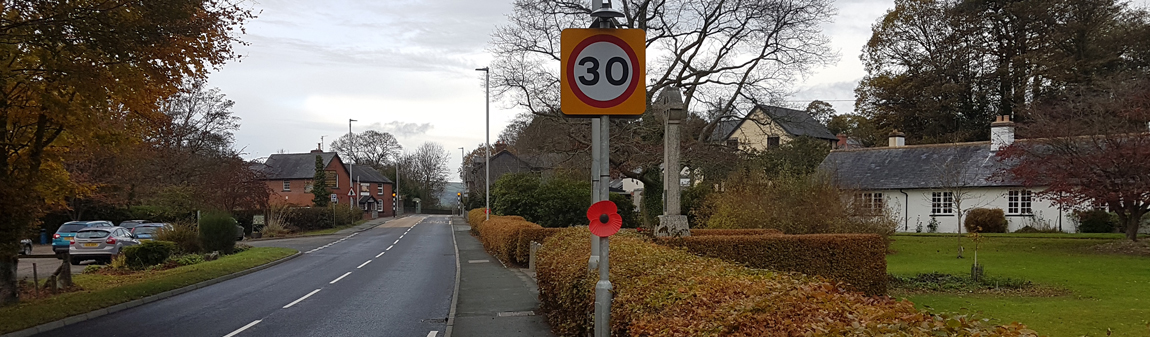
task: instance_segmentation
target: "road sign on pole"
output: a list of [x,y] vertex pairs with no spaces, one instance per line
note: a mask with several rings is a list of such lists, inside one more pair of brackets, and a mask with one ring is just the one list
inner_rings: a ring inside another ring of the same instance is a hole
[[616,116],[640,116],[646,109],[645,66],[645,31],[640,29],[564,29],[561,34],[561,111],[568,116],[598,117],[607,115]]

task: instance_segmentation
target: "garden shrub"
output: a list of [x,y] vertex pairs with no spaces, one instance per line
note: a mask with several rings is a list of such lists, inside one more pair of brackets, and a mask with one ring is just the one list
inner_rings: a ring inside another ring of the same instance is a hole
[[589,181],[568,179],[561,176],[543,180],[535,173],[517,173],[504,175],[492,185],[492,214],[512,214],[521,216],[530,221],[546,227],[565,227],[585,223],[586,210],[590,205],[589,199],[591,187]]
[[1008,223],[1003,210],[998,208],[993,209],[983,208],[974,208],[969,211],[964,220],[964,226],[968,233],[1006,233],[1008,228]]
[[195,223],[187,222],[178,222],[169,227],[162,228],[156,232],[156,240],[172,242],[176,245],[177,252],[185,254],[192,254],[201,252],[201,248],[198,228]]
[[685,248],[692,253],[737,263],[753,268],[766,269],[815,275],[847,283],[854,289],[870,295],[885,295],[887,290],[886,254],[887,246],[883,237],[871,234],[814,234],[810,235],[718,235],[696,236],[660,240],[663,244]]
[[1104,210],[1096,210],[1076,211],[1073,213],[1079,224],[1078,229],[1079,233],[1114,233],[1117,226],[1117,222],[1112,214]]
[[869,233],[885,236],[892,234],[899,225],[886,207],[871,208],[867,203],[854,202],[856,195],[855,191],[839,189],[828,176],[817,174],[799,176],[784,174],[774,176],[758,171],[739,171],[724,182],[725,188],[724,192],[715,192],[708,195],[703,207],[696,210],[699,221],[705,224],[699,228],[721,229],[774,228],[790,234]]
[[236,222],[227,212],[207,212],[201,216],[199,224],[199,232],[200,244],[205,251],[217,251],[223,254],[228,254],[232,253],[236,239]]
[[292,210],[292,216],[286,219],[286,228],[293,231],[298,232],[326,229],[335,227],[335,220],[333,213],[333,209],[329,207],[325,208],[319,207],[301,207]]
[[483,224],[480,233],[480,239],[487,251],[497,258],[506,263],[517,263],[516,258],[519,245],[520,230],[528,229],[543,228],[536,224],[518,219],[506,217],[498,217],[487,221]]
[[[617,336],[816,336],[1033,336],[1037,334],[1016,323],[998,326],[974,317],[937,315],[918,311],[911,302],[884,297],[873,297],[845,290],[819,278],[790,273],[751,269],[717,259],[696,256],[684,251],[648,242],[635,234],[619,234],[611,238],[611,271],[614,299],[612,308],[611,333]],[[548,238],[539,252],[536,268],[542,309],[548,312],[547,318],[554,332],[561,336],[586,336],[593,327],[594,289],[599,274],[586,269],[590,246],[588,229],[579,227],[564,229]]]
[[126,265],[130,268],[138,270],[165,262],[177,249],[177,244],[167,241],[156,241],[154,240],[145,242],[141,244],[127,247],[124,247],[121,253],[124,255]]

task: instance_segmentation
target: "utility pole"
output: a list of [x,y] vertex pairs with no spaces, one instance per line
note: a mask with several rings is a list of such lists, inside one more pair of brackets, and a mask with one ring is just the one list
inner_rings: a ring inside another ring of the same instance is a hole
[[[352,122],[358,121],[354,119],[349,119],[349,145],[348,152],[349,156],[353,158],[347,158],[352,159],[354,158],[353,150],[354,152],[354,135],[352,131]],[[352,170],[353,169],[354,161],[350,161],[348,166],[349,186],[351,191],[355,190],[354,186]],[[349,205],[349,209],[354,209],[356,201],[354,196],[352,196]]]
[[490,130],[489,87],[489,67],[485,67],[483,68],[478,68],[475,70],[485,72],[485,109],[486,113],[485,140],[485,151],[486,155],[485,162],[485,220],[489,220],[491,211],[490,202],[490,159],[491,155],[490,150],[489,136]]

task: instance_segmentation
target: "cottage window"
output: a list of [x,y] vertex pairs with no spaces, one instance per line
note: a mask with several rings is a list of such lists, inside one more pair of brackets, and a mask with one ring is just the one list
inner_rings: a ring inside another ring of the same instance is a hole
[[1033,214],[1032,205],[1033,194],[1032,191],[1026,190],[1012,190],[1008,192],[1008,214],[1017,215],[1028,215]]
[[383,211],[383,206],[382,202],[378,202],[380,203],[376,203],[376,211]]
[[377,195],[383,195],[384,193],[384,189],[383,184],[377,184]]
[[874,215],[880,214],[885,206],[883,195],[882,193],[859,193],[855,195],[855,201],[859,211],[865,214]]
[[955,213],[953,207],[954,202],[953,192],[932,192],[932,206],[931,215],[947,215]]
[[737,149],[739,146],[739,140],[737,137],[733,137],[727,140],[727,146],[733,148]]
[[370,184],[368,183],[361,183],[360,186],[360,192],[367,192],[369,195],[370,189]]
[[284,180],[282,183],[282,191],[286,192],[290,192],[291,190],[290,186],[291,188],[290,180]]
[[776,136],[770,136],[772,137],[768,137],[768,148],[778,148],[780,145],[780,137]]

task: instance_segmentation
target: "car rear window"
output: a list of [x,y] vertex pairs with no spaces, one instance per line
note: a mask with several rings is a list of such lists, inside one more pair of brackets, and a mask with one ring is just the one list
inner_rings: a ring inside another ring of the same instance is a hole
[[103,238],[108,236],[110,232],[99,230],[91,230],[87,231],[81,231],[77,232],[76,237],[81,239],[92,238]]
[[57,232],[62,233],[74,233],[78,231],[87,227],[87,224],[81,223],[76,223],[72,224],[64,224],[60,226]]
[[135,227],[133,233],[138,235],[139,234],[152,234],[158,231],[159,227],[153,227],[147,226],[149,227]]

